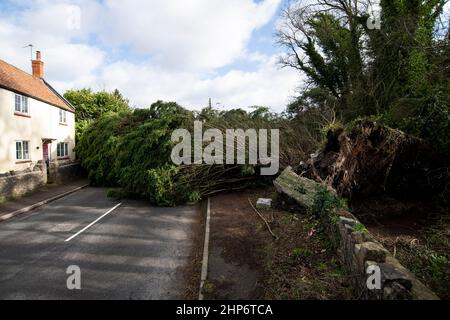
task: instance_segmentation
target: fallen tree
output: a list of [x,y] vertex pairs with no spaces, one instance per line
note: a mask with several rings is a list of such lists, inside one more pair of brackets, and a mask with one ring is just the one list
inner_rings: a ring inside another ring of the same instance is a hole
[[[194,161],[190,164],[175,164],[171,156],[178,142],[172,141],[172,134],[179,129],[185,129],[189,135],[186,142],[192,142],[186,149],[190,151],[195,144],[191,140],[195,137],[194,121],[202,121],[201,127],[218,130],[222,133],[229,129],[252,129],[256,132],[262,129],[281,129],[279,162],[282,167],[292,158],[304,158],[301,136],[288,120],[269,113],[262,107],[250,113],[242,110],[232,110],[220,112],[212,109],[203,110],[200,114],[185,109],[177,104],[158,101],[146,109],[127,110],[119,113],[110,112],[102,116],[87,127],[80,136],[76,151],[92,185],[112,187],[109,195],[117,198],[138,197],[148,199],[159,206],[171,206],[188,202],[196,202],[202,198],[219,192],[240,189],[258,183],[272,181],[272,176],[262,177],[260,173],[262,167],[268,167],[260,162],[253,164],[249,161],[250,147],[259,143],[249,143],[233,137],[230,142],[226,139],[222,140],[223,150],[232,145],[233,153],[238,144],[244,149],[245,164],[208,164],[204,161]],[[203,142],[200,146],[200,153],[213,142],[201,136]],[[220,156],[214,150],[214,156]]]

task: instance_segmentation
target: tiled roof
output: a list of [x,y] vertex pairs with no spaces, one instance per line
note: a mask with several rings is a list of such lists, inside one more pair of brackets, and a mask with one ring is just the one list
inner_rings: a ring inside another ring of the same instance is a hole
[[65,110],[72,112],[74,112],[74,107],[44,80],[33,76],[11,65],[0,59],[0,87],[35,99]]

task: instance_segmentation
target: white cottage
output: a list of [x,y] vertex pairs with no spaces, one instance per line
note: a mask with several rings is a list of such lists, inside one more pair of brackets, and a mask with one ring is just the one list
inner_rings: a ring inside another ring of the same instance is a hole
[[32,60],[32,76],[0,59],[0,173],[12,171],[21,171],[32,167],[41,160],[48,163],[75,160],[75,120],[74,107],[44,80],[44,63],[41,59],[41,54],[37,51],[36,60]]

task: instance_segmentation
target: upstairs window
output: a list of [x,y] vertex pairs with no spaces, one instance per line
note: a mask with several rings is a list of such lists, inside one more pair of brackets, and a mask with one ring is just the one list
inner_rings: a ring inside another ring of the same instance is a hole
[[16,160],[28,160],[30,159],[29,152],[29,142],[27,141],[16,141]]
[[67,122],[67,112],[65,110],[59,109],[59,122],[62,124],[66,124]]
[[16,94],[15,97],[15,112],[18,113],[23,114],[27,114],[29,113],[28,104],[28,97]]
[[68,157],[69,153],[68,152],[68,143],[64,143],[58,143],[57,146],[57,157],[60,158]]

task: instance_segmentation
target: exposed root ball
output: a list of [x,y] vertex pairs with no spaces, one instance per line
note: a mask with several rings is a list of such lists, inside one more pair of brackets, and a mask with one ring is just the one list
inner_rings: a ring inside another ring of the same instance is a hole
[[351,133],[347,134],[342,128],[328,133],[328,142],[325,148],[321,153],[307,161],[305,175],[311,178],[323,181],[334,187],[341,196],[351,199],[359,199],[384,194],[390,195],[400,199],[427,199],[442,192],[443,183],[434,179],[433,173],[445,166],[445,159],[423,140],[407,135],[400,131],[392,129],[366,121],[362,121],[357,123]]

